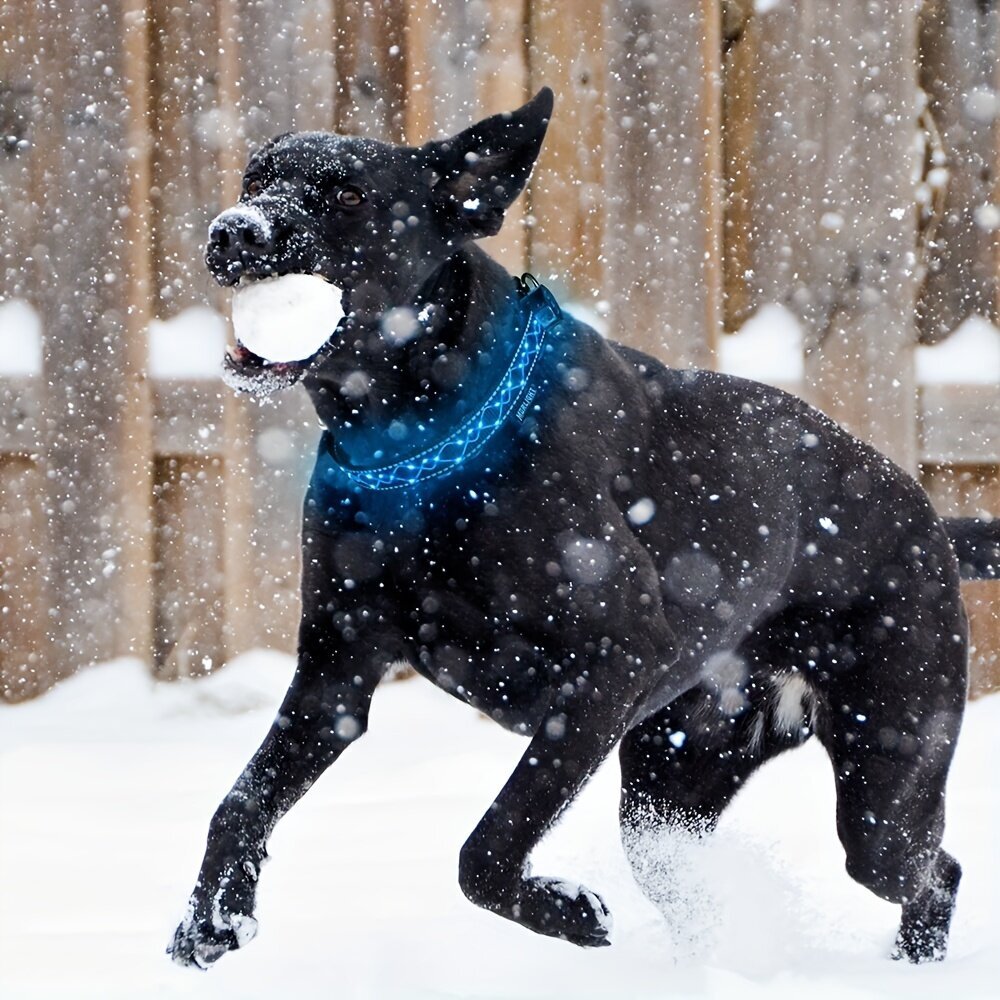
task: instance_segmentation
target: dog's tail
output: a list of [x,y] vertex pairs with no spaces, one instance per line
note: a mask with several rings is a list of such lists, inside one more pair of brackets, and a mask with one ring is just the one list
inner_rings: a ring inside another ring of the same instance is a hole
[[944,524],[959,560],[961,576],[963,580],[983,580],[1000,579],[1000,518],[989,520],[974,518],[944,518]]

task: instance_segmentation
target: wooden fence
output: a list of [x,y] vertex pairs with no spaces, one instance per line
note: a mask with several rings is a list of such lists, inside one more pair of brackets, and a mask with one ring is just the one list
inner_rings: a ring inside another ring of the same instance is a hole
[[[317,434],[306,400],[297,390],[265,408],[236,399],[212,376],[165,373],[150,365],[150,324],[226,305],[201,265],[206,222],[236,197],[247,150],[278,131],[322,127],[415,143],[520,103],[544,82],[557,91],[556,115],[529,191],[490,248],[512,269],[530,267],[560,293],[599,314],[617,337],[681,365],[713,366],[720,341],[765,303],[782,303],[804,328],[802,394],[922,476],[944,513],[1000,512],[1000,378],[973,385],[918,386],[914,371],[916,345],[946,338],[973,312],[996,319],[1000,4],[973,0],[382,0],[83,0],[73,5],[7,0],[0,7],[0,289],[0,461],[0,692],[11,701],[36,694],[80,665],[128,653],[141,655],[164,677],[199,674],[254,645],[294,646],[299,505]],[[968,587],[974,621],[977,690],[1000,684],[995,584]],[[19,356],[5,367],[3,345],[16,335]],[[38,358],[29,347],[32,314],[40,323]]]

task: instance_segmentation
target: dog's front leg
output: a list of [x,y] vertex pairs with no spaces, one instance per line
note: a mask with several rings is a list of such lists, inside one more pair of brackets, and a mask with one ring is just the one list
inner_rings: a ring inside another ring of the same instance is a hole
[[528,875],[529,853],[623,735],[637,699],[635,658],[616,645],[610,658],[596,670],[582,670],[579,676],[569,676],[556,694],[545,717],[513,773],[462,849],[459,868],[460,885],[470,901],[542,934],[562,938],[582,946],[608,945],[611,917],[599,896],[588,888],[557,878]]
[[253,915],[259,869],[266,856],[266,843],[275,824],[352,742],[365,732],[371,695],[389,663],[399,657],[398,647],[389,636],[365,628],[356,617],[349,629],[335,629],[327,601],[314,600],[304,616],[297,671],[267,736],[211,820],[204,859],[183,920],[167,949],[177,963],[207,968],[227,951],[243,946],[256,934],[257,923]]

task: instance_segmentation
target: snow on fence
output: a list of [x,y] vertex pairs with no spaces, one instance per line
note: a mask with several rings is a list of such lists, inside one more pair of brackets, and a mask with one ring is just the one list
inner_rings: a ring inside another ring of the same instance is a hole
[[[998,46],[1000,7],[978,0],[693,0],[688,5],[639,0],[137,0],[38,5],[31,0],[4,0],[0,22],[0,695],[29,698],[82,664],[136,651],[163,677],[201,673],[254,644],[291,648],[295,638],[299,503],[317,433],[308,406],[296,391],[267,408],[246,405],[221,388],[214,369],[226,303],[203,270],[202,247],[207,220],[235,198],[247,149],[280,130],[329,127],[413,142],[460,127],[475,116],[514,107],[544,82],[558,91],[556,115],[528,194],[490,248],[513,270],[529,267],[559,293],[597,315],[612,335],[682,365],[722,366],[790,386],[921,475],[944,513],[1000,512],[1000,379],[997,374],[997,252]],[[976,690],[1000,686],[996,584],[968,587],[976,644]]]

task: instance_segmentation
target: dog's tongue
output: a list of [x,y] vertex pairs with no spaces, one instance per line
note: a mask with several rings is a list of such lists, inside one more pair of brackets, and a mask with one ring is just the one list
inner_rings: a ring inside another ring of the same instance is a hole
[[290,274],[282,277],[255,281],[235,289],[232,305],[232,320],[238,343],[268,362],[288,362],[306,359],[318,351],[331,336],[344,315],[342,290],[318,275]]

